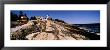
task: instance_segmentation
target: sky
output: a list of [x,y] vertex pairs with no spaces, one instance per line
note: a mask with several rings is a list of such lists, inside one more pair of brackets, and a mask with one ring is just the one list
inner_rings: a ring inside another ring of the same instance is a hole
[[[54,19],[59,19],[63,20],[68,23],[71,24],[82,24],[95,23],[100,23],[100,11],[98,10],[22,10],[24,14],[25,12],[29,18],[33,16],[39,16],[46,17],[46,15],[48,15]],[[21,10],[12,10],[10,11],[16,14],[19,14],[19,11]]]

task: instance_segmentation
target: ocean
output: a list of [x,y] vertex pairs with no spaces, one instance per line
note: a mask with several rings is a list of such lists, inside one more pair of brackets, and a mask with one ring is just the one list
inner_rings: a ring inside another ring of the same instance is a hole
[[100,34],[100,23],[93,23],[89,24],[73,24],[76,26],[80,28],[81,29],[83,29],[87,31],[88,32],[92,33],[96,33]]

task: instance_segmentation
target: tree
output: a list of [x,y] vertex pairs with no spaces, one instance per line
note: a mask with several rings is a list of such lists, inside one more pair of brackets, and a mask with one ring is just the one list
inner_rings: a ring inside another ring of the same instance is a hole
[[34,15],[34,20],[36,20],[36,17]]
[[66,23],[64,21],[59,19],[56,19],[54,20],[59,22]]
[[33,20],[33,17],[31,17],[30,20]]
[[29,17],[28,19],[27,14],[24,14],[25,18],[26,16],[28,21],[29,19]]
[[19,13],[19,17],[24,16],[23,12],[21,10]]
[[12,11],[10,17],[11,15],[11,21],[17,21],[18,19],[18,17],[16,13],[15,15]]
[[30,20],[36,20],[36,19],[35,15],[34,17],[31,17]]

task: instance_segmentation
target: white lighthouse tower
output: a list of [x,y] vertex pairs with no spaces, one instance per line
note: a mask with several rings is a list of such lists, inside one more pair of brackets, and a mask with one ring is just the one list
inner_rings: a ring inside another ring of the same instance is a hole
[[49,17],[49,15],[46,15],[46,21]]
[[49,17],[49,15],[45,15],[47,16],[48,19]]

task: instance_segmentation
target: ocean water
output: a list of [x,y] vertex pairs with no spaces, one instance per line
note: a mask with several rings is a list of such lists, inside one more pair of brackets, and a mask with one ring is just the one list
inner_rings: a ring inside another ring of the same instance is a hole
[[80,28],[81,29],[83,29],[87,31],[87,32],[94,33],[100,33],[100,23],[94,23],[92,24],[73,24],[76,26]]

